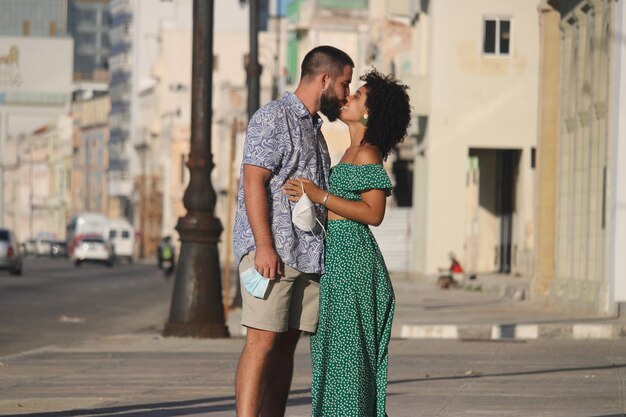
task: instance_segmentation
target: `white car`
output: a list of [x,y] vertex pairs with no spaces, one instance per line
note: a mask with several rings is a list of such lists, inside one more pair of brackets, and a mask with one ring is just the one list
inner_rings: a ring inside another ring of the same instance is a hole
[[78,243],[73,253],[72,258],[76,266],[80,266],[84,262],[99,262],[103,263],[112,268],[114,259],[114,254],[110,243],[99,236],[84,236]]

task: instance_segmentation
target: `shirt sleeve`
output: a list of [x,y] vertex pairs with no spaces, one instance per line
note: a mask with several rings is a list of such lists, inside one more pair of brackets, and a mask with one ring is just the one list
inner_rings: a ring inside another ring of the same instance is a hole
[[283,155],[283,148],[280,143],[279,126],[277,122],[277,112],[266,108],[261,108],[254,114],[249,123],[246,135],[242,163],[246,165],[252,165],[261,167],[269,170],[273,172],[280,168]]

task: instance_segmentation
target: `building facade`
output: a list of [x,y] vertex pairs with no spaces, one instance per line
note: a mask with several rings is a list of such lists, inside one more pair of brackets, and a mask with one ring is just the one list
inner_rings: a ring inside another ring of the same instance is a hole
[[68,29],[74,39],[74,79],[78,81],[91,81],[108,82],[108,57],[110,52],[109,29],[108,0],[70,0],[68,6]]
[[70,195],[72,140],[72,119],[67,116],[62,116],[40,127],[33,132],[8,137],[5,145],[5,179],[4,177],[6,206],[4,225],[14,230],[20,242],[35,236],[41,232],[50,232],[60,239],[65,237],[65,228],[70,215]]
[[[553,147],[556,158],[556,171],[541,178],[555,183],[554,208],[550,207],[550,200],[540,200],[538,206],[539,211],[554,210],[554,225],[546,230],[554,230],[554,251],[546,253],[548,267],[539,269],[533,283],[533,295],[570,311],[601,314],[615,313],[618,304],[626,302],[625,264],[622,254],[625,249],[624,195],[625,167],[623,110],[625,101],[624,79],[624,45],[620,38],[613,36],[624,31],[623,3],[607,0],[564,0],[544,3],[545,14],[558,14],[546,22],[548,32],[561,31],[560,39],[549,44],[542,43],[543,48],[551,51],[559,44],[558,67],[551,70],[559,73],[560,85],[558,100],[542,99],[540,108],[557,107],[559,116],[558,140],[551,134],[540,138],[545,146]],[[549,73],[542,75],[546,85],[554,76]]]
[[137,150],[143,147],[146,122],[141,120],[140,107],[141,94],[156,83],[152,72],[158,56],[160,28],[166,27],[191,30],[191,0],[162,1],[158,0],[135,1],[129,0],[112,0],[109,4],[111,53],[109,58],[111,109],[110,119],[109,164],[108,180],[111,209],[134,223],[137,219],[136,202],[133,198],[134,186],[134,178],[140,174],[141,166]]
[[73,104],[74,127],[74,139],[72,164],[71,205],[71,214],[76,215],[83,212],[98,212],[103,213],[111,218],[116,218],[109,211],[109,200],[107,184],[108,156],[108,144],[109,134],[108,117],[110,110],[110,100],[108,96],[102,96],[93,99],[78,101]]
[[72,98],[72,71],[73,43],[70,37],[0,37],[0,225],[6,221],[5,214],[6,194],[2,187],[4,183],[4,166],[11,163],[6,160],[7,154],[4,149],[9,137],[13,137],[30,132],[69,112]]
[[418,46],[413,84],[417,121],[414,196],[416,216],[415,266],[418,273],[429,276],[449,266],[449,254],[454,252],[469,273],[493,272],[531,274],[534,266],[534,208],[533,194],[537,122],[538,62],[537,45],[539,41],[537,4],[521,0],[467,2],[459,0],[414,1],[415,42]]
[[68,5],[67,0],[48,0],[44,1],[36,0],[0,0],[0,32],[0,36],[22,36],[45,37],[62,37],[67,35],[67,15]]
[[49,196],[46,202],[47,208],[48,226],[46,231],[50,231],[59,239],[65,239],[66,226],[69,222],[71,215],[71,192],[73,141],[73,119],[69,116],[62,116],[45,127],[46,131],[45,139],[48,147],[47,155],[49,176]]

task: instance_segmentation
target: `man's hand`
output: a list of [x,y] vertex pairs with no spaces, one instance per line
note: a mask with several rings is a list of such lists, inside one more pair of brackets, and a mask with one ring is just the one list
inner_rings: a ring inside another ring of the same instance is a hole
[[272,279],[278,278],[281,274],[281,268],[280,259],[275,249],[271,246],[263,246],[257,247],[256,251],[254,265],[255,263],[255,269],[262,275],[267,278]]

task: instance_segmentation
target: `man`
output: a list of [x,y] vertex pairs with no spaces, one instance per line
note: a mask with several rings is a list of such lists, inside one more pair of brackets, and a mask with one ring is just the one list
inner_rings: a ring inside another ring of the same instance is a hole
[[[234,230],[234,249],[241,273],[252,268],[271,280],[264,299],[254,297],[242,288],[243,305],[242,324],[247,327],[246,343],[238,365],[236,383],[237,415],[243,417],[277,417],[284,415],[293,372],[293,356],[301,331],[314,332],[317,325],[319,294],[319,278],[324,266],[324,241],[320,231],[305,232],[295,227],[291,220],[292,203],[288,201],[281,188],[288,178],[306,177],[327,189],[330,161],[327,146],[320,130],[322,121],[317,113],[321,111],[331,121],[336,120],[349,93],[354,64],[351,58],[341,50],[328,46],[320,46],[310,51],[302,61],[300,82],[294,93],[286,93],[283,98],[269,103],[256,112],[249,124],[244,148],[238,204]],[[317,217],[323,222],[326,217],[325,208],[316,206]]]

